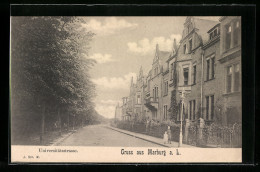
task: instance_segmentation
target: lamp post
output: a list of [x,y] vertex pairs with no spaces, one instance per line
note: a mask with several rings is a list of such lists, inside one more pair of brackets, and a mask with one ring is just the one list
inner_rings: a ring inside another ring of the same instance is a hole
[[182,145],[182,138],[183,140],[182,132],[182,128],[183,114],[184,101],[186,92],[184,89],[185,88],[182,88],[181,97],[182,102],[181,107],[181,114],[180,119],[181,117],[180,121],[181,120],[180,130],[179,139],[179,147],[183,146]]

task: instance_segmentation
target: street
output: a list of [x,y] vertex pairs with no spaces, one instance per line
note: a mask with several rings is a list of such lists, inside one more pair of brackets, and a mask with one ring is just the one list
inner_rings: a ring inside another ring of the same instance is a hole
[[121,133],[117,131],[112,130],[101,125],[89,125],[91,126],[86,126],[80,129],[76,132],[64,140],[58,145],[63,146],[99,146],[118,147],[160,147],[160,145],[154,144],[150,142]]

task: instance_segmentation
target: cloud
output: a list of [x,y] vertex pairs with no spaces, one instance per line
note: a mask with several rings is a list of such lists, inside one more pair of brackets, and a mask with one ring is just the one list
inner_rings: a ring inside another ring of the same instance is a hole
[[115,109],[117,104],[119,103],[120,106],[120,102],[118,99],[118,101],[110,99],[107,100],[100,100],[95,103],[96,105],[95,110],[96,108],[96,110],[99,114],[104,116],[108,118],[113,118],[115,114]]
[[108,105],[116,105],[120,102],[119,101],[108,99],[110,100],[102,100],[98,102],[99,104]]
[[101,115],[108,118],[113,118],[115,115],[115,106],[109,105],[104,105],[96,104],[95,110]]
[[181,35],[179,34],[171,34],[169,38],[161,37],[155,37],[151,40],[150,40],[147,38],[142,38],[144,39],[137,41],[139,42],[129,42],[127,43],[128,47],[128,51],[131,52],[137,53],[143,55],[151,54],[154,53],[157,42],[159,45],[159,49],[162,50],[167,51],[171,51],[173,47],[173,41],[175,37],[177,43],[180,41],[181,37]]
[[91,56],[87,58],[93,59],[97,61],[97,63],[101,63],[101,64],[109,62],[116,61],[110,57],[112,57],[112,55],[110,54],[103,54],[105,55],[98,53],[96,53]]
[[96,35],[106,35],[113,34],[122,29],[131,29],[137,27],[137,24],[135,23],[130,23],[123,19],[119,19],[115,17],[110,17],[108,18],[107,18],[102,22],[98,20],[94,19],[89,20],[87,23],[88,24],[82,24],[82,26],[87,28],[96,33],[98,34]]
[[129,89],[131,81],[131,80],[132,75],[135,82],[136,78],[136,73],[129,73],[121,77],[109,77],[111,78],[105,77],[101,77],[96,79],[92,79],[92,80],[99,88],[104,89]]

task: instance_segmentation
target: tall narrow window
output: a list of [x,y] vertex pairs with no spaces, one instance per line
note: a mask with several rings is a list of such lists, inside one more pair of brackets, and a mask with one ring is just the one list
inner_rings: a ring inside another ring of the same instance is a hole
[[189,53],[191,53],[192,49],[192,39],[190,39],[189,42]]
[[234,65],[234,71],[235,69],[234,78],[234,91],[239,91],[240,83],[240,69],[239,64],[235,64],[237,65]]
[[183,69],[184,81],[184,85],[188,85],[188,79],[189,75],[188,77],[189,73],[189,68],[185,68]]
[[189,119],[192,120],[192,101],[189,102],[190,107],[189,111],[190,115],[189,114]]
[[231,92],[232,82],[232,66],[228,66],[230,67],[227,67],[227,93],[230,93]]
[[196,102],[197,101],[193,100],[193,107],[192,120],[195,120],[195,114],[196,106]]
[[210,119],[209,118],[209,96],[206,96],[206,120]]
[[168,81],[166,81],[166,96],[168,93]]
[[210,34],[210,39],[214,38],[214,33],[212,31]]
[[209,119],[214,120],[214,95],[212,95],[211,98],[211,118]]
[[194,65],[193,68],[193,84],[196,84],[196,65]]
[[137,104],[141,104],[141,96],[139,95],[137,95]]
[[215,78],[215,57],[211,58],[211,63],[212,61],[211,65],[212,69],[211,67],[211,79]]
[[167,105],[164,105],[164,119],[167,120]]
[[184,44],[183,49],[183,53],[186,54],[186,47],[187,49],[186,44]]
[[207,64],[206,68],[207,72],[206,70],[206,80],[210,80],[209,79],[210,74],[209,76],[210,70],[210,60],[209,58],[206,62],[206,66]]
[[218,30],[217,27],[214,31],[214,37],[218,35]]
[[234,33],[234,46],[238,45],[240,37],[240,25],[239,21],[237,21],[235,22]]
[[226,35],[225,48],[226,50],[230,49],[231,45],[231,29],[232,31],[231,25],[227,25],[226,28],[226,33],[225,37]]

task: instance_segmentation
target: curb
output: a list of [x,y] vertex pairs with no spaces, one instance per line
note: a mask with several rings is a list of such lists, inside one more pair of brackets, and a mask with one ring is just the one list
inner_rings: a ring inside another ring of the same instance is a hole
[[54,143],[53,143],[49,146],[57,146],[66,139],[74,133],[75,133],[75,131],[71,131],[71,132],[66,135],[66,136],[61,138]]
[[127,135],[135,137],[149,142],[159,145],[164,147],[173,148],[171,146],[165,145],[151,140],[140,137],[133,134],[128,133],[115,129],[117,128],[108,127],[110,126],[105,126],[105,127],[118,132],[123,133]]

